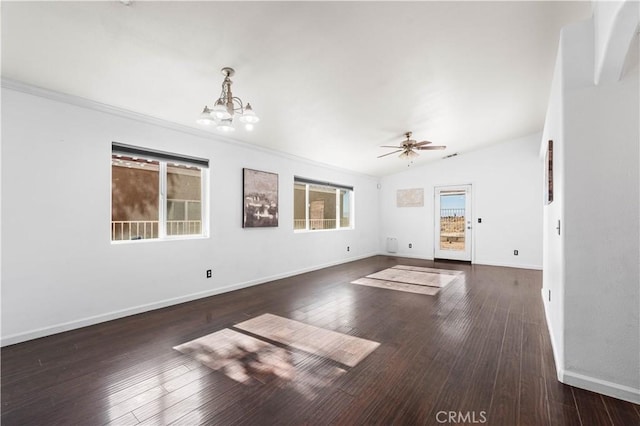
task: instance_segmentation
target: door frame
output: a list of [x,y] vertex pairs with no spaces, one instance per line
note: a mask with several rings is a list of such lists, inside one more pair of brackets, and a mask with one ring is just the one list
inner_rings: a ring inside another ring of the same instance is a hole
[[[434,203],[433,207],[434,221],[433,225],[434,235],[434,259],[456,260],[469,262],[473,263],[474,247],[473,222],[473,187],[472,183],[455,185],[440,185],[434,186]],[[457,191],[464,192],[466,196],[465,201],[465,246],[466,250],[464,252],[456,251],[444,251],[439,249],[440,243],[440,192],[443,191]]]

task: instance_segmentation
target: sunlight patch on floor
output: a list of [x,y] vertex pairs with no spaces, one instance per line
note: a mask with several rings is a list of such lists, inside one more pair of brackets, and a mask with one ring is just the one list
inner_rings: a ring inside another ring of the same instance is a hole
[[204,365],[216,371],[222,371],[229,377],[241,383],[248,384],[255,380],[264,383],[274,379],[292,380],[295,375],[295,369],[291,362],[291,354],[284,349],[263,341],[229,329],[224,329],[175,347],[175,350],[191,356]]
[[438,293],[440,289],[444,287],[464,274],[464,272],[451,270],[423,267],[396,265],[396,266],[365,276],[350,283],[355,284],[426,295],[434,295]]
[[[310,399],[314,399],[336,379],[346,373],[349,368],[355,366],[378,347],[379,343],[329,330],[270,314],[264,314],[236,325],[236,330],[224,329],[174,347],[177,351],[190,356],[211,369],[222,372],[231,379],[246,385],[273,383],[282,387],[287,386],[296,390]],[[284,348],[270,342],[282,343]]]
[[338,362],[349,367],[353,367],[378,347],[379,343],[329,330],[270,314],[264,314],[236,325],[236,328],[279,342],[300,350]]

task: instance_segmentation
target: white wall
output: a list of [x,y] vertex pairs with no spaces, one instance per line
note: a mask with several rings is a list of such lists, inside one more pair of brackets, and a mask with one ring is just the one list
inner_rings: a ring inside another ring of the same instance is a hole
[[[495,144],[488,147],[417,167],[410,167],[404,172],[381,178],[380,208],[382,221],[380,239],[380,248],[384,253],[387,237],[398,237],[398,255],[430,259],[434,258],[434,188],[438,186],[472,184],[473,236],[473,263],[538,269],[542,268],[542,174],[540,166],[539,149],[540,133],[511,141]],[[396,202],[397,189],[425,188],[425,207],[397,207]],[[516,248],[520,252],[517,257],[512,253]],[[477,218],[482,218],[482,223],[477,223]],[[409,243],[413,245],[412,249],[407,248]]]
[[564,166],[564,129],[563,124],[564,110],[562,78],[563,78],[563,47],[562,42],[559,47],[554,72],[550,96],[541,145],[541,152],[543,175],[547,166],[544,160],[549,140],[553,140],[553,180],[554,196],[553,202],[544,205],[543,212],[543,283],[542,296],[545,306],[546,317],[551,339],[559,380],[564,369],[564,263],[564,233],[556,230],[558,223],[564,224]]
[[[94,109],[2,88],[2,341],[4,345],[270,280],[276,278],[376,254],[378,249],[377,179],[330,168],[265,151],[123,117]],[[168,151],[210,159],[210,238],[193,240],[110,244],[110,158],[112,141]],[[293,233],[293,175],[355,186],[355,230]],[[265,229],[242,229],[242,167],[279,173],[280,227]],[[205,269],[213,269],[213,279],[205,279]]]
[[[566,79],[575,83],[566,85],[565,102],[565,123],[566,153],[565,172],[566,258],[565,315],[565,374],[586,376],[640,391],[640,332],[638,312],[639,301],[639,227],[638,120],[640,112],[638,105],[638,70],[621,81],[598,86],[580,84],[593,62],[593,52],[575,63]],[[591,35],[576,28],[572,42],[589,45]]]
[[[544,273],[544,286],[564,293],[564,297],[545,304],[552,336],[556,337],[555,345],[563,346],[563,351],[556,351],[559,379],[565,383],[639,403],[640,399],[640,183],[639,79],[637,62],[620,81],[602,81],[598,86],[593,83],[594,58],[597,48],[594,38],[594,21],[567,26],[562,33],[560,57],[562,71],[558,82],[561,92],[552,100],[544,137],[561,141],[563,156],[556,163],[556,176],[563,176],[563,183],[556,188],[561,212],[547,207],[545,221],[552,224],[556,217],[564,215],[562,239],[558,239],[549,225],[545,225],[546,243],[545,265],[554,261],[551,257],[561,250],[560,257],[564,264],[562,274]],[[563,322],[553,318],[563,318]]]
[[[624,72],[625,60],[629,51],[632,41],[636,36],[638,21],[640,14],[640,2],[633,0],[611,1],[593,1],[594,58],[593,77],[596,85],[602,82],[610,83],[618,81]],[[634,52],[637,56],[637,45]]]

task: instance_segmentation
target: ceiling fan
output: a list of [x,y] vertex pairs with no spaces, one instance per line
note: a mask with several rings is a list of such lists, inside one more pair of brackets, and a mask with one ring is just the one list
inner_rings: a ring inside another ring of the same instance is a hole
[[378,156],[378,158],[384,157],[390,155],[400,152],[402,153],[398,156],[402,158],[412,159],[420,155],[415,151],[420,150],[442,150],[446,148],[446,146],[442,146],[428,145],[433,142],[427,141],[416,142],[416,140],[411,139],[412,132],[405,132],[406,141],[405,139],[400,146],[380,146],[386,148],[396,148],[396,151],[385,154]]

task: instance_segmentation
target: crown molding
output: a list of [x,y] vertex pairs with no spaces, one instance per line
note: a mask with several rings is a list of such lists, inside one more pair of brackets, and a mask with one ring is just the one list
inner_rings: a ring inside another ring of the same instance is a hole
[[100,112],[139,122],[156,126],[210,140],[257,151],[287,159],[348,174],[360,176],[378,181],[378,177],[339,167],[280,151],[236,140],[206,131],[158,118],[84,98],[32,85],[3,77],[1,81],[1,88],[16,91]]

